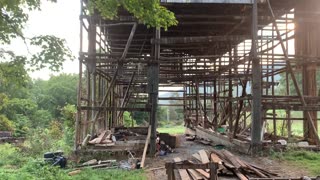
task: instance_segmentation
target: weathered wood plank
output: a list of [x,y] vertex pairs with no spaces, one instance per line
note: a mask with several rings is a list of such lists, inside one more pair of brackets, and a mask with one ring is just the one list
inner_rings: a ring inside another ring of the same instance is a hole
[[[189,175],[188,174],[187,170],[183,169],[180,169],[178,170],[182,180],[191,180]],[[175,157],[177,158],[174,158],[174,162],[181,162],[182,161],[179,157]]]

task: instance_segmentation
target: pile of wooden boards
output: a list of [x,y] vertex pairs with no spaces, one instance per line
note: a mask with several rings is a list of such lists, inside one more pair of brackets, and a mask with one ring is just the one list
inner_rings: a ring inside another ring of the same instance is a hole
[[[243,160],[242,160],[227,150],[223,150],[219,151],[215,150],[208,152],[204,150],[200,150],[198,153],[191,155],[193,156],[190,162],[197,164],[201,163],[206,164],[210,162],[217,163],[218,165],[218,169],[217,173],[218,177],[235,177],[241,180],[247,180],[250,178],[268,178],[277,177],[278,175],[274,173],[268,171],[263,168],[257,166]],[[198,180],[203,179],[210,179],[209,169],[204,170],[200,169],[188,169],[184,170],[180,169],[177,174],[179,174],[182,179]],[[181,158],[174,158],[174,162],[181,162]]]
[[77,174],[81,173],[82,169],[89,168],[95,169],[99,168],[108,169],[114,169],[119,167],[119,166],[116,160],[106,160],[102,161],[100,160],[92,159],[78,166],[74,169],[68,173],[68,175],[73,176]]
[[93,139],[88,142],[90,144],[92,144],[96,146],[114,146],[115,144],[113,139],[112,141],[113,137],[112,139],[112,134],[110,130],[105,130],[101,132],[98,136],[98,137]]

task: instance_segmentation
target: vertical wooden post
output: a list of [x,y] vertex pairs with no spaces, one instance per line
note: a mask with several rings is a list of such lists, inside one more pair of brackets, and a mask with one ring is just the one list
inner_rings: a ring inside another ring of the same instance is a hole
[[149,67],[149,73],[150,73],[148,77],[149,79],[148,83],[149,89],[148,87],[151,105],[150,120],[151,129],[150,144],[150,155],[154,155],[156,151],[156,134],[157,120],[156,115],[158,103],[159,77],[159,68],[160,48],[160,43],[158,42],[160,39],[161,32],[160,28],[156,28],[155,33],[155,38],[157,42],[155,43],[154,50],[154,58]]
[[[320,29],[318,25],[316,25],[312,22],[302,21],[304,22],[297,22],[296,25],[297,32],[296,43],[296,54],[299,56],[319,57],[320,53],[319,42],[320,39],[318,33]],[[303,95],[307,96],[314,97],[318,96],[317,81],[317,63],[309,63],[311,62],[306,63],[302,62],[302,87]],[[312,125],[308,122],[307,118],[309,113],[314,125],[315,129],[318,130],[317,113],[316,111],[311,111],[309,112],[304,112],[304,137],[314,143],[317,141],[317,134],[312,130]],[[311,13],[309,14],[310,11],[315,12],[320,10],[319,1],[311,0],[306,2],[301,3],[295,10],[295,17],[300,18],[308,18],[312,17]],[[314,105],[314,102],[306,102],[306,104]]]
[[262,88],[261,79],[261,69],[260,60],[258,57],[257,49],[258,37],[257,35],[258,31],[258,9],[257,0],[254,0],[254,2],[252,8],[252,47],[251,51],[252,59],[252,72],[253,76],[252,83],[252,94],[253,98],[252,103],[252,121],[251,136],[252,140],[251,142],[252,148],[252,152],[255,153],[259,151],[260,150],[262,137],[261,136],[261,128],[262,130],[261,124],[262,120],[261,119],[261,110],[262,112],[261,105],[261,99],[262,97],[261,92]]
[[[213,81],[213,92],[214,108],[214,117],[213,122],[214,130],[216,131],[218,127],[218,112],[217,108],[218,108],[217,104],[218,106],[217,101],[217,82],[216,77]],[[214,67],[214,68],[215,73],[217,69],[216,68],[216,62],[215,60]]]
[[[232,68],[230,68],[229,71],[230,79],[229,77],[228,84],[228,96],[229,100],[228,103],[228,107],[229,123],[228,121],[229,127],[229,131],[232,132],[233,132],[233,113],[232,104],[232,100],[231,100],[233,96],[233,88],[231,75],[232,73]],[[231,45],[228,46],[230,46],[229,49],[229,64],[232,64],[232,52]]]
[[166,168],[166,172],[168,177],[168,180],[175,180],[174,169],[173,167],[174,163],[170,162],[169,162],[165,164]]
[[195,90],[196,90],[195,94],[196,92],[196,96],[195,99],[196,97],[196,102],[195,106],[196,110],[196,127],[199,123],[199,85],[198,81],[196,81]]
[[218,166],[216,163],[211,162],[209,163],[210,175],[210,180],[218,180],[217,174],[217,170]]

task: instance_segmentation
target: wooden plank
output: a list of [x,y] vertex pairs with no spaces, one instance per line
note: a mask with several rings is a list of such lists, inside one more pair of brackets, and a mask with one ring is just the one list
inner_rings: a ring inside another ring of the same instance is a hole
[[210,174],[209,173],[202,169],[196,169],[196,171],[206,178],[209,179],[210,178]]
[[210,162],[207,154],[204,150],[201,150],[198,152],[201,158],[201,162],[204,163],[209,163]]
[[238,169],[242,167],[242,164],[238,161],[236,157],[228,151],[227,150],[223,150],[222,152],[225,156],[232,164],[234,166],[235,166],[236,169]]
[[219,158],[218,155],[214,154],[216,153],[211,153],[210,157],[212,162],[220,164],[222,164],[223,160],[222,162],[222,159]]
[[[183,169],[180,169],[178,170],[182,180],[191,180],[189,175],[188,174],[187,170]],[[175,157],[177,158],[174,158],[174,162],[181,162],[182,161],[179,157]]]
[[102,134],[100,134],[95,142],[95,143],[100,144],[101,142],[104,138],[107,132],[106,130],[105,130],[100,133]]
[[149,126],[148,131],[147,140],[146,140],[144,149],[142,158],[141,162],[141,166],[143,169],[144,166],[146,155],[147,150],[150,139],[151,131],[151,126]]
[[193,169],[187,169],[187,170],[191,176],[192,176],[193,180],[200,180],[204,179],[198,172]]
[[269,176],[267,176],[261,172],[257,169],[247,164],[247,168],[251,170],[256,173],[259,177],[263,178],[267,178]]
[[82,147],[88,146],[87,145],[91,137],[90,133],[89,135],[88,133],[87,135],[83,141],[82,143]]
[[242,174],[239,170],[235,169],[233,171],[237,176],[240,180],[248,180],[248,178]]
[[201,158],[199,154],[197,153],[196,153],[192,155],[194,158],[201,162]]

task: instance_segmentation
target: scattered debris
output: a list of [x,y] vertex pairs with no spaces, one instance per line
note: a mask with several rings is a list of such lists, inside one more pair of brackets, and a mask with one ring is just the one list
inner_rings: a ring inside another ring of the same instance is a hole
[[69,176],[73,176],[78,174],[82,171],[79,169],[77,169],[68,173]]
[[44,154],[44,161],[48,164],[52,165],[53,166],[60,166],[61,168],[65,168],[67,164],[67,160],[63,155],[63,151],[58,151],[54,152],[48,152]]
[[[218,177],[232,176],[236,177],[241,180],[247,180],[250,178],[273,178],[278,176],[278,174],[267,171],[266,169],[242,160],[230,152],[226,150],[216,151],[218,150],[212,150],[211,153],[201,149],[198,153],[192,155],[192,158],[188,161],[183,161],[179,158],[175,158],[173,162],[179,162],[186,163],[183,165],[190,167],[190,163],[193,163],[195,165],[199,165],[199,163],[204,165],[208,165],[212,162],[218,166],[216,173]],[[191,179],[195,180],[204,179],[210,179],[210,175],[211,173],[209,169],[188,169],[184,170],[180,169],[178,174],[180,175],[181,179]]]
[[99,160],[99,161],[95,159],[91,159],[93,160],[90,160],[78,166],[77,165],[77,169],[90,168],[96,169],[97,168],[108,168],[106,169],[114,168],[118,168],[119,166],[116,160]]

